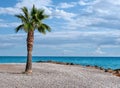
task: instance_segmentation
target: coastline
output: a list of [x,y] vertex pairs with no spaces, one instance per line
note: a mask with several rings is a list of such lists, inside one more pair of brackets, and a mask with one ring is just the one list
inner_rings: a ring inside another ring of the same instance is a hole
[[120,69],[112,69],[110,68],[106,69],[102,67],[100,67],[96,65],[95,66],[87,65],[84,66],[79,64],[70,63],[62,62],[53,61],[49,60],[51,61],[37,61],[37,63],[51,63],[55,64],[68,65],[76,65],[80,66],[87,67],[95,69],[101,70],[105,72],[111,73],[116,76],[120,77]]
[[[33,60],[33,62],[40,61],[47,61],[49,60],[61,62],[65,62],[77,64],[84,65],[82,66],[89,65],[94,66],[96,65],[107,69],[108,68],[115,69],[119,69],[120,67],[120,58],[116,57],[54,57],[48,56],[44,57],[40,56],[37,56],[32,58]],[[13,56],[9,56],[11,57],[7,56],[9,57],[3,56],[1,57],[0,58],[0,63],[26,63],[26,57],[20,56],[17,57]]]
[[[47,61],[39,61],[33,62],[33,64],[38,63],[50,63],[54,64],[67,65],[81,66],[83,67],[97,69],[107,73],[110,73],[116,76],[120,77],[120,68],[118,69],[112,69],[110,68],[106,69],[102,67],[95,65],[96,66],[89,65],[85,65],[85,66],[78,64],[71,63],[67,62],[61,62],[49,60]],[[24,65],[27,63],[0,63],[0,65]]]

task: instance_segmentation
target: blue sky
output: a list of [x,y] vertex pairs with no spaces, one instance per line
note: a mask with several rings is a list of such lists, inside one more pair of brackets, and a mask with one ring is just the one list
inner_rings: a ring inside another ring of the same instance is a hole
[[35,35],[35,37],[33,53],[34,56],[64,56],[62,55],[69,56],[120,56],[120,4],[120,0],[3,0],[0,4],[0,56],[26,56],[26,35],[27,34],[22,31],[16,34],[14,28],[20,24],[20,20],[14,17],[15,13],[16,14],[22,13],[21,12],[20,8],[24,6],[25,6],[30,9],[31,8],[33,4],[35,4],[37,8],[41,8],[45,9],[45,13],[50,15],[49,19],[45,20],[45,23],[51,26],[53,32],[49,33],[45,34],[47,35],[39,34],[36,30]]

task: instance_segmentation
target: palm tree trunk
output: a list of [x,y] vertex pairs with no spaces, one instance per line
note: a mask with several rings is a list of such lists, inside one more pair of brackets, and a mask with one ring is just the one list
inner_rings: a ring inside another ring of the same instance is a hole
[[28,73],[32,73],[32,51],[33,47],[34,35],[34,31],[29,31],[27,35],[27,59],[25,72]]

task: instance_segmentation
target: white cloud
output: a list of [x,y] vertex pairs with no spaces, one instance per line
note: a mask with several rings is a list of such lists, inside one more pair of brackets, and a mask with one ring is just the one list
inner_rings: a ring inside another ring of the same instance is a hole
[[52,15],[58,18],[61,18],[66,20],[70,20],[78,15],[73,13],[67,12],[63,10],[56,9],[55,12],[54,10]]
[[[94,46],[109,45],[119,45],[118,41],[115,40],[118,39],[119,39],[120,35],[120,31],[116,31],[112,32],[114,31],[98,32],[99,31],[95,32],[87,32],[71,31],[67,32],[67,31],[65,32],[56,32],[48,33],[46,36],[38,34],[39,33],[35,33],[35,38],[36,42],[35,42],[36,44],[51,45],[57,45],[72,44],[92,44]],[[25,36],[25,34],[17,34],[19,35],[13,34],[15,35],[8,35],[5,37],[5,34],[4,37],[2,37],[3,35],[0,36],[2,40],[4,38],[6,39],[10,38],[8,39],[10,40],[6,40],[8,41],[11,40],[10,41],[14,39],[14,41],[18,41],[16,40],[20,39],[18,40],[27,38]],[[7,37],[9,37],[7,38],[6,37]]]
[[[80,12],[81,13],[77,14],[76,18],[71,18],[73,19],[69,20],[69,22],[64,23],[63,28],[66,29],[78,29],[76,30],[83,29],[87,29],[85,28],[93,29],[95,26],[98,30],[102,28],[103,29],[104,27],[104,30],[109,29],[113,30],[114,29],[118,29],[120,28],[119,24],[120,22],[119,18],[120,20],[120,12],[119,5],[120,0],[116,0],[119,2],[117,2],[113,0],[95,0],[91,1],[87,0],[80,0],[79,2],[80,6],[85,6],[81,8],[80,7]],[[115,4],[116,3],[117,3],[119,4]],[[84,14],[81,14],[82,13]]]
[[102,0],[95,0],[91,1],[87,0],[81,0],[77,3],[79,3],[79,5],[84,6],[89,5],[93,5],[100,2]]
[[[112,32],[114,31],[99,32],[101,31],[86,32],[72,31],[56,32],[48,33],[48,34],[44,36],[45,35],[40,35],[39,33],[35,33],[35,39],[34,46],[36,47],[45,48],[49,49],[48,48],[53,50],[54,49],[60,50],[60,52],[62,52],[66,54],[70,53],[74,55],[73,53],[77,52],[77,51],[79,52],[84,54],[88,52],[93,52],[89,54],[93,55],[91,54],[98,55],[106,55],[106,52],[108,52],[103,50],[106,49],[116,49],[117,46],[118,47],[120,43],[117,42],[120,40],[116,41],[120,36],[120,31],[115,30],[117,31]],[[12,45],[16,46],[17,48],[18,44],[20,47],[25,47],[26,45],[26,34],[10,34],[8,35],[0,35],[0,45],[3,46],[5,47],[3,48],[10,47]],[[96,48],[97,46],[97,50]]]
[[73,2],[74,3],[59,3],[61,4],[57,7],[60,8],[70,8],[75,6],[77,4]]
[[87,3],[85,3],[85,2],[80,0],[79,3],[81,5],[87,5]]
[[0,7],[0,14],[8,14],[13,15],[18,13],[19,11],[20,13],[20,9],[18,8],[9,7],[5,8]]
[[120,46],[118,45],[101,45],[100,47],[104,49],[105,48],[120,48]]
[[119,16],[120,14],[120,9],[119,8],[120,4],[120,0],[115,1],[113,0],[91,0],[93,1],[85,0],[80,0],[79,2],[80,6],[84,6],[84,8],[82,10],[86,13],[87,11],[87,14],[91,15],[89,16],[93,15],[95,17],[99,17],[97,16],[102,17],[109,17],[114,18],[112,17],[116,18],[120,18]]
[[16,4],[16,5],[12,7],[5,7],[7,8],[0,7],[0,14],[8,14],[12,15],[20,13],[21,10],[19,9],[22,8],[24,6],[28,7],[26,8],[30,8],[34,5],[33,4],[38,8],[43,8],[47,10],[48,13],[49,8],[45,8],[48,6],[52,5],[52,1],[50,0],[21,0],[17,3]]
[[[95,14],[93,15],[108,17],[106,16],[114,17],[115,16],[118,17],[120,13],[119,4],[120,0],[115,1],[113,0],[95,0],[93,1],[94,2],[90,1],[88,6],[86,6],[88,12],[93,13]],[[84,0],[82,1],[85,2]],[[116,15],[117,13],[117,16]]]
[[120,5],[120,0],[106,0],[112,4],[116,5]]
[[100,54],[104,54],[106,53],[102,51],[100,47],[99,46],[95,52],[98,56]]
[[4,48],[2,47],[6,48],[10,46],[11,47],[14,45],[11,43],[2,43],[4,44],[0,44],[0,48]]
[[52,0],[22,0],[16,4],[15,7],[20,8],[24,6],[29,7],[27,8],[31,8],[33,5],[33,4],[38,8],[40,8],[46,6],[50,6],[52,4]]
[[63,26],[63,28],[68,29],[77,29],[78,30],[80,28],[86,29],[87,27],[92,28],[89,26],[94,25],[96,25],[100,23],[107,23],[108,21],[102,18],[93,17],[87,16],[88,17],[84,16],[78,16],[80,17],[76,17],[76,19],[72,19],[68,22],[64,24],[67,26]]
[[[20,13],[20,8],[24,6],[26,6],[30,9],[34,3],[38,8],[44,8],[46,12],[46,13],[50,14],[53,19],[50,19],[51,24],[55,27],[56,30],[55,30],[54,29],[52,33],[45,35],[47,36],[43,36],[36,34],[35,37],[35,45],[39,46],[38,45],[50,48],[51,47],[52,49],[57,47],[58,45],[60,51],[72,53],[70,49],[76,50],[74,51],[76,52],[81,50],[85,50],[83,52],[93,51],[95,55],[96,54],[100,54],[100,55],[104,54],[108,54],[106,50],[115,49],[114,52],[118,48],[119,50],[120,40],[120,7],[120,0],[79,0],[79,2],[59,3],[61,4],[58,3],[59,6],[55,7],[52,5],[52,0],[20,0],[17,4],[12,7],[5,7],[7,8],[0,7],[0,14],[8,14],[12,15]],[[22,44],[19,44],[19,45],[23,46],[23,43],[24,45],[26,41],[26,37],[27,36],[19,34],[21,35],[15,35],[11,36],[11,35],[4,36],[0,36],[0,46],[7,47],[7,46],[16,45],[20,42]],[[20,24],[19,23],[13,22],[9,23],[4,21],[5,20],[0,19],[0,27],[15,27]],[[62,29],[58,32],[54,32],[59,30],[57,29]],[[88,48],[93,49],[87,51]],[[57,24],[58,21],[61,24]],[[71,29],[77,29],[75,30],[69,30]],[[76,9],[72,8],[72,7],[76,7],[74,8]],[[57,20],[55,19],[53,18],[57,18]],[[52,23],[54,20],[54,24]],[[79,8],[80,9],[77,9],[75,8]],[[21,42],[25,41],[24,42],[24,43]]]
[[69,55],[73,53],[75,51],[69,50],[63,50],[63,55]]
[[5,28],[11,27],[15,27],[19,25],[21,23],[16,22],[8,23],[1,22],[0,25],[0,27]]
[[116,39],[116,43],[119,44],[120,44],[120,37]]
[[[45,9],[45,13],[46,13],[52,16],[53,17],[61,18],[66,20],[70,20],[72,18],[76,16],[77,15],[71,12],[67,12],[63,10],[55,9],[51,8],[53,7],[52,2],[51,0],[28,0],[30,1],[26,0],[21,0],[13,7],[5,7],[7,8],[0,7],[0,14],[11,14],[9,15],[19,14],[21,12],[20,8],[24,6],[29,7],[27,8],[31,8],[33,5],[34,4],[37,8],[41,8]],[[66,5],[66,8],[68,4],[62,3]],[[72,6],[74,3],[71,4],[71,5]],[[4,25],[5,27],[7,26],[5,25]],[[70,5],[69,6],[70,8]]]

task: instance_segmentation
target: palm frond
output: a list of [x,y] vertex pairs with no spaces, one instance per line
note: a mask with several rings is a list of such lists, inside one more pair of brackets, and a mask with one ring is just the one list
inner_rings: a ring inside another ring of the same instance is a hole
[[25,23],[24,26],[24,31],[27,32],[28,32],[29,28],[29,24]]
[[34,28],[31,23],[27,23],[25,24],[24,25],[24,30],[25,32],[34,31]]
[[51,32],[51,28],[47,25],[41,22],[43,21],[43,20],[49,17],[49,15],[47,15],[43,12],[46,12],[42,9],[37,9],[33,4],[33,7],[29,13],[28,9],[25,7],[21,8],[21,9],[23,13],[24,14],[14,15],[21,20],[23,24],[24,25],[20,25],[16,28],[16,32],[17,32],[21,29],[24,29],[25,32],[28,32],[32,30],[33,31],[36,29],[38,29],[39,32],[45,34],[46,34],[46,31]]
[[49,18],[49,15],[44,14],[43,17],[44,15],[44,19]]
[[18,18],[21,19],[22,22],[27,22],[27,19],[21,14],[17,15],[14,15]]
[[37,15],[37,8],[35,8],[34,4],[33,7],[31,11],[31,16],[34,17]]
[[44,29],[45,29],[49,32],[51,32],[51,28],[47,25],[43,23],[40,25],[42,25]]
[[39,20],[43,20],[49,17],[49,15],[47,15],[43,12],[46,12],[42,9],[39,9],[37,13],[38,13],[38,18]]
[[25,25],[22,24],[20,25],[19,26],[15,28],[16,33],[17,32],[22,29],[23,29],[23,26]]
[[28,10],[26,7],[22,7],[24,8],[21,8],[26,18],[29,19],[30,18]]
[[39,28],[38,26],[38,31],[43,34],[46,34],[45,28],[41,26]]

